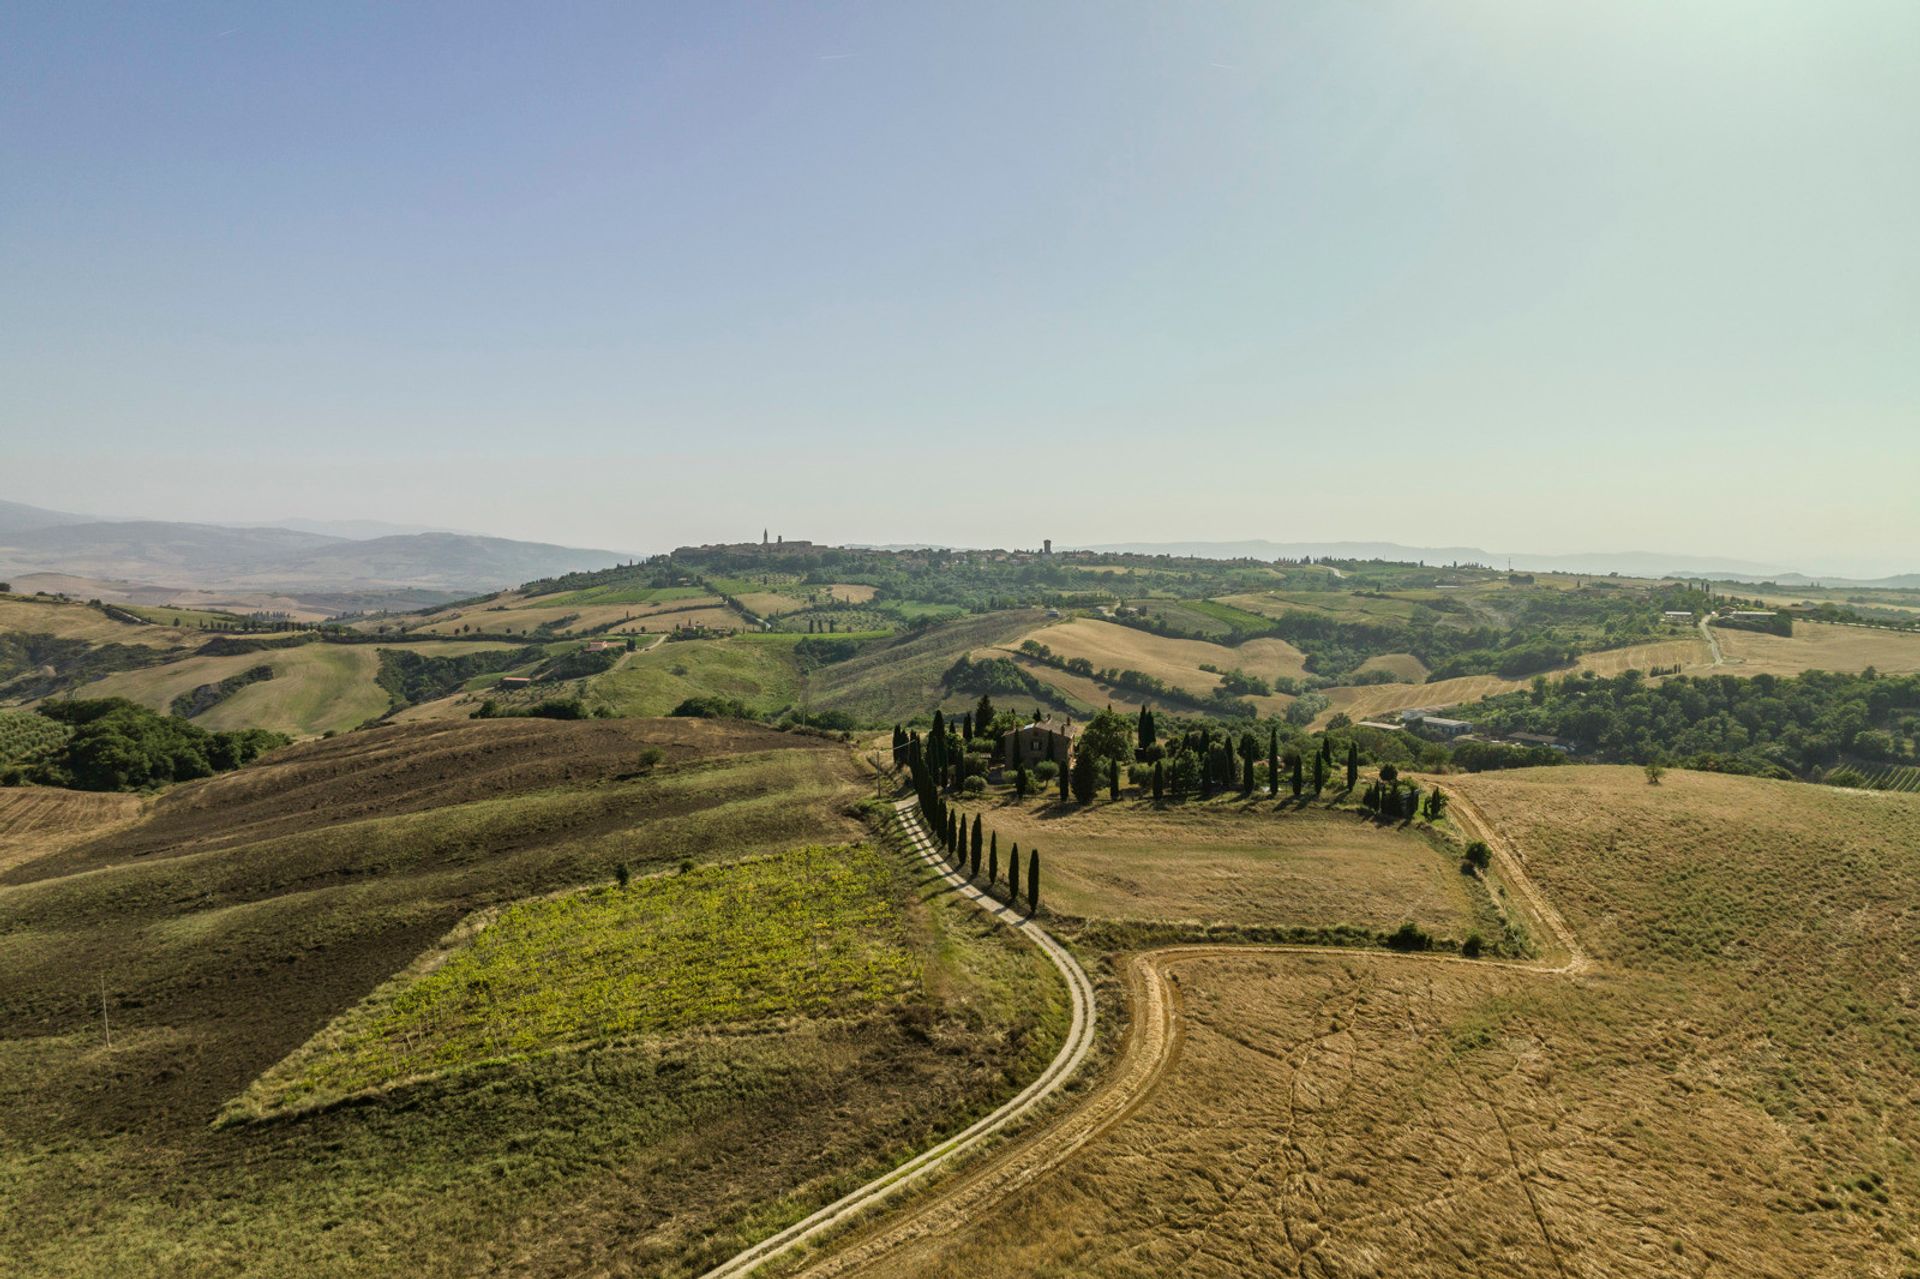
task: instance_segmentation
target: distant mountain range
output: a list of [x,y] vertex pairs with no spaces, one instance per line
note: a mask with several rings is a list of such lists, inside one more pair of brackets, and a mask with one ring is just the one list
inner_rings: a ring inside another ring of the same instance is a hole
[[[632,557],[616,552],[440,531],[393,533],[355,537],[283,527],[235,526],[146,520],[109,520],[0,501],[0,575],[55,572],[86,578],[248,591],[314,592],[423,591],[472,594],[571,571],[608,567]],[[356,521],[345,524],[369,535],[381,525]]]

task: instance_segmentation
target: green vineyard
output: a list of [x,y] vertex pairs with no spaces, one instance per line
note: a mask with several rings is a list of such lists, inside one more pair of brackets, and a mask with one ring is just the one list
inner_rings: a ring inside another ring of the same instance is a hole
[[1867,786],[1877,789],[1901,792],[1920,792],[1920,767],[1908,765],[1881,765],[1864,766],[1861,770],[1866,778]]

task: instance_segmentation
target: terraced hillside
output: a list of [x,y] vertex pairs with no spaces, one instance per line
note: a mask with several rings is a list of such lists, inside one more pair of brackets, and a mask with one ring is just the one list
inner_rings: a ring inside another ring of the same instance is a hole
[[[0,792],[0,1103],[10,1118],[0,1129],[0,1271],[25,1275],[258,1274],[690,1273],[886,1167],[894,1151],[926,1145],[1012,1092],[1055,1051],[1065,1000],[1053,971],[983,918],[923,899],[906,859],[872,846],[848,807],[867,793],[838,744],[723,721],[518,721],[386,727],[288,749],[253,767],[142,801],[107,795],[85,813],[27,813],[43,792]],[[351,1028],[348,1074],[357,1098],[260,1122],[223,1112],[297,1050],[320,1051],[335,1022]],[[350,1019],[370,994],[443,945],[453,949],[427,1002],[411,1020]],[[666,935],[674,946],[612,985],[603,958]],[[455,1069],[388,1069],[393,1054],[428,1050],[421,1033],[435,1034]],[[780,988],[747,976],[736,999],[712,983],[780,955]],[[486,911],[501,912],[487,947],[464,944]],[[683,996],[666,1017],[648,992],[663,980]],[[803,886],[838,876],[841,888],[816,896]]]

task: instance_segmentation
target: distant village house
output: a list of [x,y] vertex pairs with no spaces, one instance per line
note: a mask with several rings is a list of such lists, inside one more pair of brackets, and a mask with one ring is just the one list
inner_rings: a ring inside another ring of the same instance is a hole
[[1050,721],[1037,721],[1009,731],[1002,738],[1002,755],[1009,767],[1023,762],[1029,769],[1041,762],[1050,760],[1063,764],[1069,761],[1076,729],[1070,721],[1057,724]]

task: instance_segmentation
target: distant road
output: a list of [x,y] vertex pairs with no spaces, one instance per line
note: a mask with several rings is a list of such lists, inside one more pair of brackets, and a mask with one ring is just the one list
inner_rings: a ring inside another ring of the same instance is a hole
[[1712,655],[1711,667],[1718,667],[1725,664],[1724,656],[1715,636],[1713,635],[1709,622],[1710,615],[1703,616],[1699,624],[1699,629],[1709,645]]

